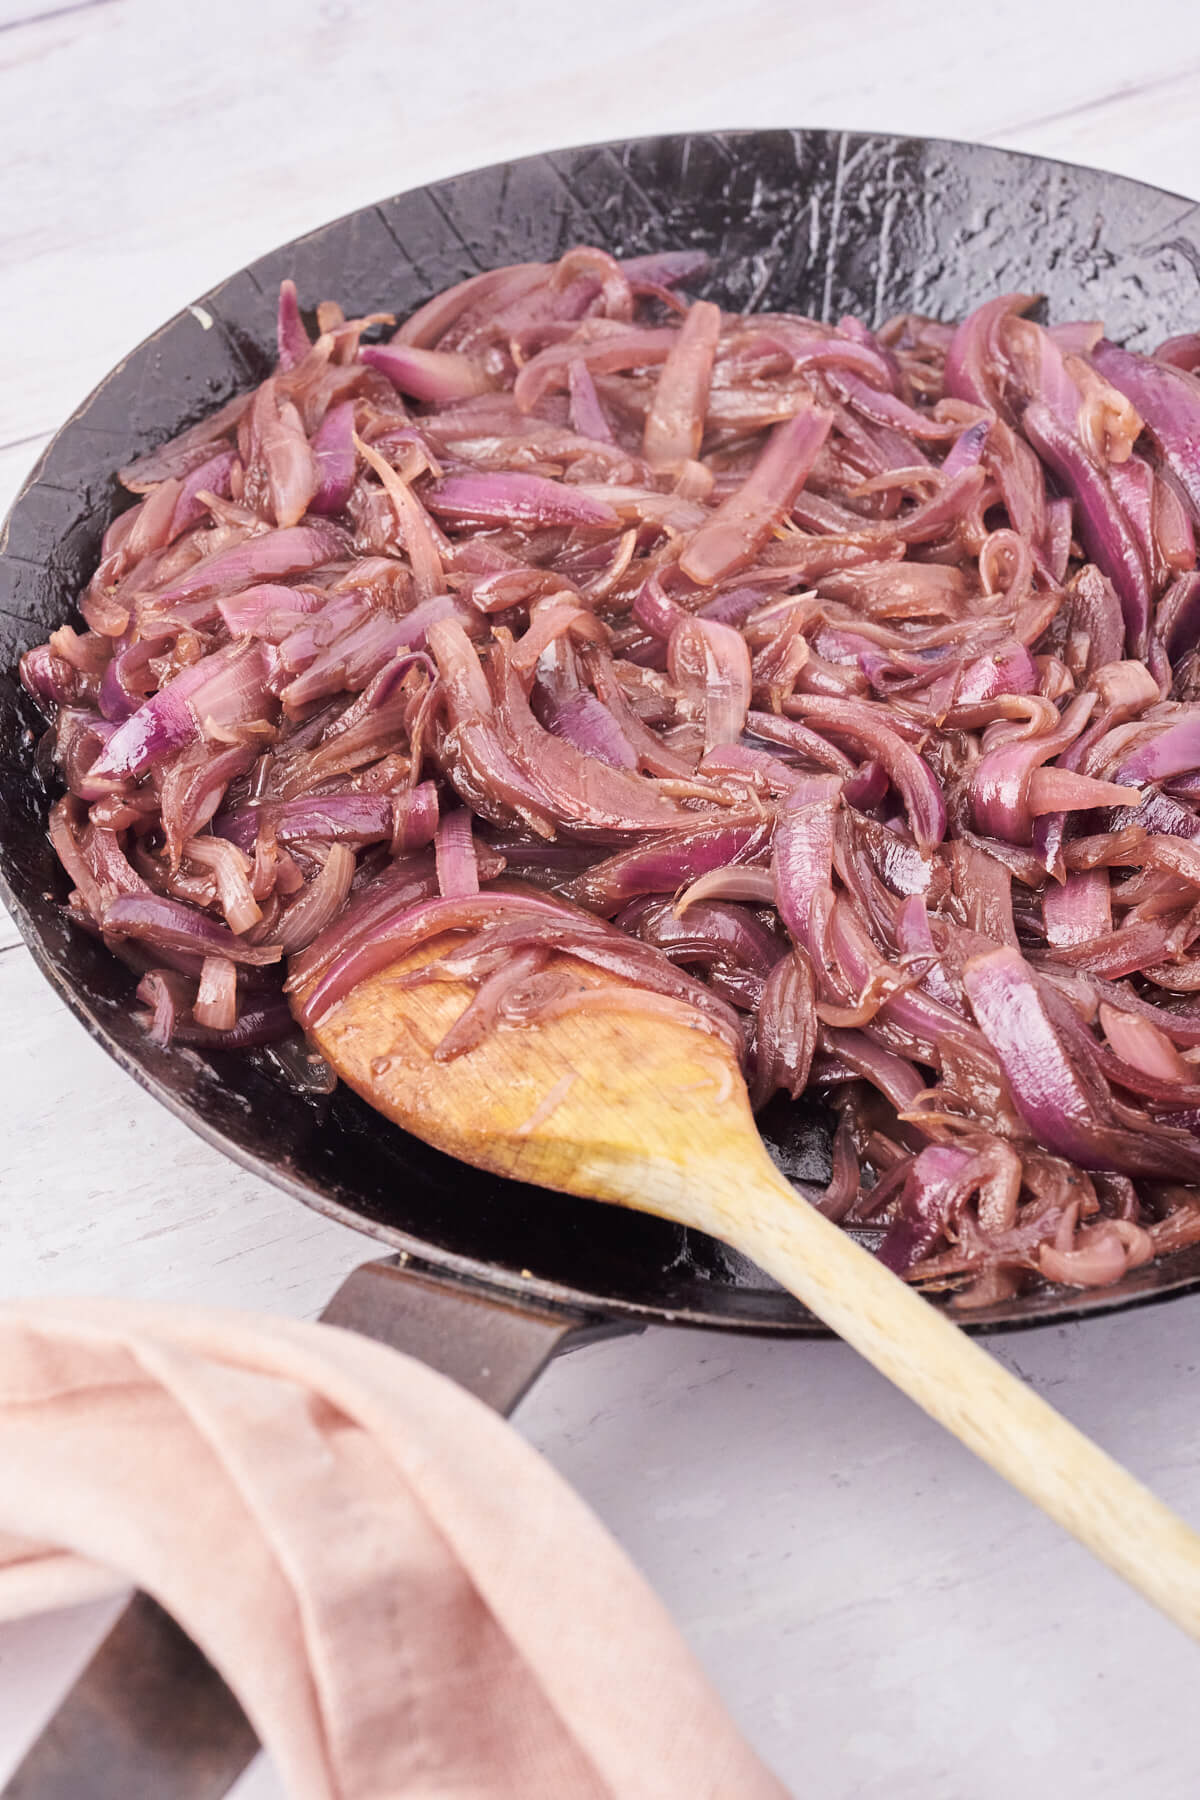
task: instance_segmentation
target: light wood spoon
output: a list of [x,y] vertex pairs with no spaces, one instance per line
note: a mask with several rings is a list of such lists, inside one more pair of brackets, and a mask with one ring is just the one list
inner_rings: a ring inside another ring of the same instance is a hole
[[494,1030],[479,1047],[447,1063],[434,1060],[433,1049],[473,996],[467,984],[441,980],[405,987],[401,978],[449,946],[444,938],[358,985],[309,1035],[341,1077],[383,1113],[413,1134],[475,1166],[539,1185],[650,1212],[726,1241],[771,1275],[913,1400],[1191,1635],[1200,1637],[1200,1538],[1130,1474],[794,1191],[774,1167],[759,1137],[739,1070],[724,1043],[684,1022],[621,1010],[623,984],[572,961],[581,983],[606,991],[605,1007],[581,1009],[525,1030]]

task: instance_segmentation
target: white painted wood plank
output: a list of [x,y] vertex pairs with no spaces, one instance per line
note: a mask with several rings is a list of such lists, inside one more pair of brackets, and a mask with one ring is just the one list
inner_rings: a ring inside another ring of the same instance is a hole
[[[653,1580],[748,1734],[794,1790],[838,1800],[1011,1800],[1011,1796],[1185,1795],[1195,1789],[1190,1723],[1197,1651],[838,1345],[747,1343],[657,1332],[637,1345],[607,1344],[560,1363],[523,1404],[517,1421],[601,1514]],[[1148,1478],[1190,1518],[1200,1520],[1200,1468],[1189,1420],[1197,1301],[1177,1307],[999,1342],[999,1351],[1065,1412]]]
[[[810,123],[986,138],[1180,71],[1179,40],[1192,14],[1185,0],[1147,0],[1131,33],[1123,0],[1095,0],[1083,30],[1072,12],[1030,0],[948,16],[939,0],[918,0],[901,11],[885,0],[822,8],[748,4],[733,27],[725,0],[692,0],[687,8],[648,9],[637,0],[617,0],[575,13],[566,41],[559,0],[530,0],[518,9],[473,4],[450,10],[436,28],[427,10],[361,0],[305,9],[280,0],[209,0],[202,32],[189,9],[126,0],[14,30],[0,40],[0,148],[7,177],[0,193],[0,256],[10,317],[37,320],[55,353],[29,357],[23,333],[10,333],[0,351],[0,442],[52,428],[128,347],[196,294],[272,244],[383,194],[483,161],[590,138],[716,125]],[[1200,141],[1183,129],[1159,133],[1154,174],[1166,185],[1200,192]],[[27,97],[37,92],[36,130]]]
[[[1192,197],[1200,197],[1200,136],[1196,129],[1197,110],[1200,105],[1200,72],[1194,64],[1143,85],[1122,84],[1117,92],[1102,101],[1079,106],[992,133],[994,141],[1037,153],[1104,168]],[[1196,37],[1196,53],[1200,57],[1200,34]]]
[[182,1298],[315,1315],[346,1271],[371,1255],[372,1245],[359,1234],[329,1224],[210,1148],[120,1072],[52,993],[25,950],[0,954],[0,1018],[4,1019],[5,1143],[0,1168],[0,1285],[7,1296],[77,1291],[83,1284],[117,1294]]
[[[43,26],[61,21],[75,21],[78,14],[100,7],[117,5],[120,0],[0,0],[0,32],[26,30],[33,26]],[[72,22],[64,26],[68,32],[75,28]]]

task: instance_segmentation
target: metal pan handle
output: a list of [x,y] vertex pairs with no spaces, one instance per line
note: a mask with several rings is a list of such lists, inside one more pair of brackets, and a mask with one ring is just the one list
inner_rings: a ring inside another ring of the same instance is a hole
[[503,1289],[459,1280],[452,1286],[431,1267],[410,1257],[396,1256],[361,1265],[346,1280],[321,1314],[322,1322],[348,1328],[413,1357],[448,1376],[503,1415],[510,1413],[551,1357],[602,1337],[629,1331],[629,1325],[566,1307],[532,1304]]
[[[184,1631],[148,1595],[134,1595],[4,1789],[2,1800],[129,1800],[132,1795],[155,1795],[160,1800],[220,1800],[257,1754],[258,1740],[236,1697]],[[393,1257],[364,1264],[348,1277],[321,1315],[323,1322],[348,1328],[419,1359],[453,1379],[504,1415],[510,1412],[551,1357],[568,1348],[630,1327],[567,1309],[526,1306],[505,1290],[461,1283],[451,1287],[413,1259]]]

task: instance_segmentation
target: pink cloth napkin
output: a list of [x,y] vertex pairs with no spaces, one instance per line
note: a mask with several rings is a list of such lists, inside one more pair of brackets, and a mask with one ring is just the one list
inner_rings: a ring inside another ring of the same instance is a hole
[[235,1691],[297,1800],[491,1800],[492,1795],[535,1800],[777,1800],[786,1793],[745,1745],[657,1599],[598,1521],[543,1460],[483,1404],[420,1363],[340,1329],[218,1311],[101,1301],[0,1304],[0,1618],[11,1618],[137,1584],[179,1619]]

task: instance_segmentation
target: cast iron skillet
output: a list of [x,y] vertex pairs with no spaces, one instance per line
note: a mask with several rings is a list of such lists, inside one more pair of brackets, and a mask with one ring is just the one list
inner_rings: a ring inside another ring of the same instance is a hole
[[[875,321],[906,307],[954,318],[1000,290],[1043,291],[1055,316],[1102,317],[1115,337],[1143,346],[1194,321],[1200,308],[1200,207],[1133,181],[1001,150],[951,142],[798,130],[659,137],[567,150],[473,172],[364,208],[264,256],[166,324],[112,372],[55,437],[20,494],[0,542],[0,889],[41,968],[92,1034],[125,1069],[205,1138],[314,1208],[421,1260],[437,1279],[597,1315],[789,1333],[821,1329],[792,1298],[722,1247],[659,1221],[489,1177],[433,1151],[382,1120],[346,1089],[316,1103],[292,1092],[256,1058],[155,1049],[131,1020],[129,973],[95,941],[63,921],[64,882],[44,833],[49,794],[34,765],[38,720],[14,678],[18,656],[64,618],[93,567],[103,528],[126,500],[113,471],[271,370],[278,280],[291,274],[306,306],[334,297],[352,314],[387,307],[401,316],[453,281],[501,263],[553,258],[579,240],[624,253],[702,245],[715,259],[706,293],[732,307],[788,306],[830,320],[851,309]],[[1200,1247],[1144,1269],[1100,1293],[1039,1292],[974,1315],[985,1326],[1049,1322],[1122,1307],[1200,1286]],[[828,1171],[826,1122],[816,1110],[782,1108],[765,1125],[785,1168],[818,1181]]]

